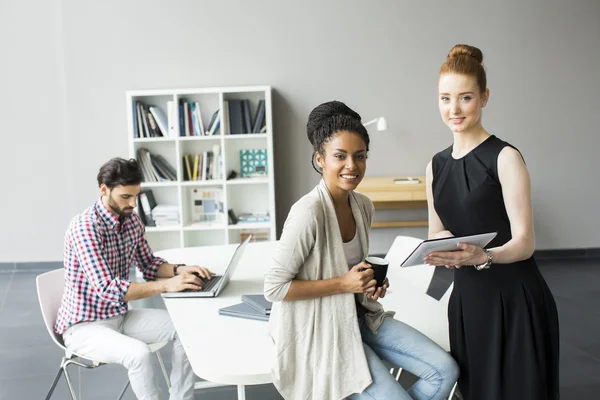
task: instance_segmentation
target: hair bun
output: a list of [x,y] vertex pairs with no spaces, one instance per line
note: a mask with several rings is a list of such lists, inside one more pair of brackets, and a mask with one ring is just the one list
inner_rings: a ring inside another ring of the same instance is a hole
[[309,139],[313,144],[313,137],[316,131],[317,131],[325,124],[329,123],[331,119],[340,116],[344,116],[356,119],[359,123],[361,120],[361,116],[342,102],[338,101],[331,101],[322,104],[313,109],[308,118],[307,129]]
[[482,63],[483,61],[483,55],[481,50],[476,47],[468,45],[462,44],[456,44],[450,51],[446,59],[463,56],[468,56],[474,58],[477,62]]

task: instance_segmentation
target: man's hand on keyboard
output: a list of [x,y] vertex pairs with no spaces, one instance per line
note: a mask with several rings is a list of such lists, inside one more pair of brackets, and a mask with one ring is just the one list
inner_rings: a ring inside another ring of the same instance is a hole
[[[214,273],[205,268],[194,266],[179,267],[178,275],[168,279],[166,282],[166,292],[177,292],[185,290],[202,290],[205,281],[212,278]],[[204,278],[206,276],[209,278]]]
[[205,278],[203,279],[209,280],[216,274],[212,272],[209,269],[195,265],[185,266],[181,265],[178,269],[178,276],[179,274],[188,273],[194,273],[198,274],[200,278]]

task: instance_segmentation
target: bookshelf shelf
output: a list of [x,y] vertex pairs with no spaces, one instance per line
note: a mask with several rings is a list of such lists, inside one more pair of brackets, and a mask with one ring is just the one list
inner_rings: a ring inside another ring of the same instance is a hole
[[222,135],[212,135],[208,136],[199,136],[181,137],[176,140],[178,140],[184,142],[189,141],[193,142],[194,141],[213,141],[217,140],[217,141],[221,140]]
[[142,182],[141,186],[143,187],[141,188],[153,188],[170,187],[174,187],[178,186],[177,182],[173,181],[166,181],[164,182]]
[[223,139],[227,140],[246,139],[252,139],[267,138],[268,134],[265,133],[261,134],[253,133],[251,134],[239,134],[223,135]]
[[209,180],[205,180],[185,181],[181,182],[181,186],[216,186],[223,185],[224,181],[222,180],[218,180],[213,179]]
[[[238,243],[249,233],[256,233],[260,240],[276,240],[273,141],[271,86],[244,86],[237,87],[188,88],[126,91],[127,127],[130,158],[138,158],[145,173],[145,180],[142,184],[143,195],[138,202],[138,213],[150,216],[149,225],[154,221],[163,218],[156,226],[146,226],[148,242],[154,251],[171,248]],[[268,214],[271,219],[267,222],[228,224],[228,209],[236,215],[247,214]],[[216,221],[196,222],[207,218],[202,215],[215,215],[209,204],[216,206]],[[158,175],[170,175],[171,181],[155,181]],[[145,208],[154,209],[154,204],[165,206],[154,212],[145,213]],[[237,179],[224,180],[233,171],[237,172]],[[258,177],[244,177],[250,174],[266,174]],[[165,225],[175,220],[178,225]],[[151,197],[153,201],[140,201]]]
[[227,227],[231,230],[235,230],[256,229],[269,229],[270,226],[270,222],[244,222],[246,223],[241,223],[230,225]]
[[176,141],[176,138],[162,137],[152,137],[148,138],[138,138],[134,139],[134,142],[137,143],[159,142],[172,142]]
[[226,225],[221,223],[220,224],[216,223],[194,223],[196,224],[192,224],[184,226],[183,229],[185,231],[194,231],[215,230],[222,230],[226,229]]
[[229,185],[237,185],[256,184],[268,184],[269,182],[269,178],[236,178],[234,179],[228,180],[225,182]]
[[145,228],[146,232],[178,232],[181,228],[181,226],[168,226],[154,227],[150,227],[148,226]]

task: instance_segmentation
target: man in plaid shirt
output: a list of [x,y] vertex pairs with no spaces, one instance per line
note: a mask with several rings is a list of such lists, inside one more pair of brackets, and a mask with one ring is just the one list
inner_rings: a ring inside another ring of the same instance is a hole
[[[159,399],[160,392],[154,378],[152,359],[147,343],[173,341],[170,399],[194,399],[194,375],[172,323],[166,310],[152,309],[128,309],[128,301],[142,299],[162,293],[201,288],[204,282],[193,273],[210,280],[214,274],[207,269],[197,266],[173,265],[162,259],[154,256],[145,238],[144,227],[139,217],[133,212],[140,189],[142,174],[137,161],[114,158],[101,167],[97,177],[102,196],[95,204],[73,219],[66,233],[64,253],[65,287],[55,329],[58,334],[62,334],[66,346],[69,350],[101,362],[118,363],[127,368],[131,386],[138,399]],[[141,283],[129,281],[130,268],[134,265],[142,272],[146,282]],[[155,278],[169,278],[160,281]]]

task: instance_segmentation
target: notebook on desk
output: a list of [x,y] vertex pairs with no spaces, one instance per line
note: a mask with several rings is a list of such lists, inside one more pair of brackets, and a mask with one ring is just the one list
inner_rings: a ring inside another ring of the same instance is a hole
[[232,256],[224,273],[222,276],[214,276],[212,279],[205,282],[205,286],[200,290],[189,290],[178,292],[169,292],[160,294],[164,298],[194,298],[217,297],[228,284],[239,262],[248,243],[251,239],[253,235],[249,235],[243,242],[239,244]]
[[256,320],[265,321],[269,321],[269,315],[263,313],[257,310],[249,305],[245,303],[241,303],[219,309],[219,314],[223,315]]
[[242,301],[259,312],[266,315],[270,315],[272,303],[265,299],[264,295],[260,294],[250,294],[246,295],[242,295]]

